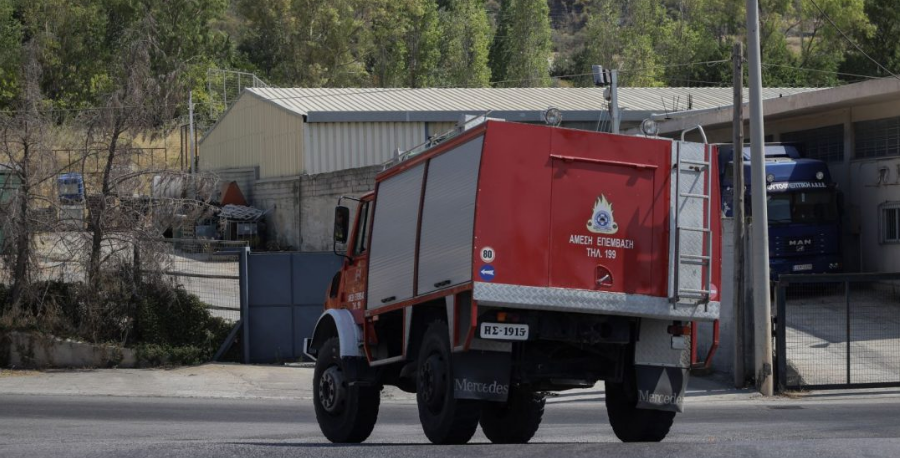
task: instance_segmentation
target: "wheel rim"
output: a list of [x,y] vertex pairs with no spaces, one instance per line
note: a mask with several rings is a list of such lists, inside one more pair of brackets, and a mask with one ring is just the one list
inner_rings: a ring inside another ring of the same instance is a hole
[[346,391],[344,378],[340,369],[336,366],[331,366],[323,372],[319,382],[318,399],[321,406],[329,413],[335,413],[339,412],[346,396]]
[[430,411],[435,412],[439,412],[443,405],[444,399],[446,392],[446,366],[443,359],[439,354],[432,354],[426,360],[419,374],[422,399]]

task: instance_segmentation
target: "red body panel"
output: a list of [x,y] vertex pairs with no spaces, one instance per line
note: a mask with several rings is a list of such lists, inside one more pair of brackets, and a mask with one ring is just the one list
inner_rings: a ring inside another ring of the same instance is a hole
[[[492,282],[527,286],[571,288],[661,296],[667,296],[669,244],[671,141],[601,134],[583,131],[492,122],[488,129],[480,176],[475,229],[475,254],[489,246],[494,252]],[[608,208],[599,223],[588,224],[600,212],[594,210],[599,201]],[[472,277],[478,282],[484,265],[476,255]],[[718,250],[718,218],[714,218],[714,246]],[[609,273],[612,281],[598,282]]]
[[539,126],[526,126],[521,124],[489,122],[483,150],[476,207],[473,266],[473,280],[480,280],[480,271],[484,265],[480,255],[482,247],[492,247],[497,254],[490,264],[495,272],[492,282],[539,286],[548,286],[550,254],[546,248],[550,240],[549,216],[551,207],[551,160],[549,156],[553,129]]
[[[512,123],[490,121],[378,175],[378,182],[426,161],[479,135],[485,135],[479,178],[474,230],[472,280],[514,285],[592,290],[667,297],[670,233],[670,179],[672,164],[672,141]],[[367,259],[361,258],[345,264],[339,300],[329,301],[329,305],[349,308],[361,319],[364,313],[360,303],[349,299],[349,294],[365,293]],[[721,228],[714,204],[711,224],[713,243],[712,301],[719,301]],[[365,313],[372,316],[471,288],[471,283],[415,298]],[[718,202],[718,184],[714,173],[710,195]],[[482,251],[489,246],[494,256],[488,261],[482,261]],[[711,170],[717,170],[713,149]],[[488,277],[481,274],[486,268],[493,272]]]

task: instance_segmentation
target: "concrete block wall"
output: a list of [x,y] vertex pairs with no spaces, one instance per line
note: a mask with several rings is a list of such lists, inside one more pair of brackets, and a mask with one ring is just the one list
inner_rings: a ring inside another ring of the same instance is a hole
[[[716,372],[733,373],[735,352],[734,307],[734,223],[733,218],[722,218],[722,244],[721,285],[716,285],[720,292],[720,327],[719,346],[713,357],[712,367]],[[700,360],[705,360],[713,340],[713,328],[712,323],[699,323],[698,336],[698,356]]]
[[277,178],[276,179],[258,180],[253,183],[251,202],[253,206],[268,212],[265,217],[267,240],[270,244],[274,242],[282,249],[298,250],[301,244],[300,210],[301,192],[301,177]]
[[[302,240],[298,248],[302,251],[329,251],[333,249],[332,243],[333,215],[335,206],[341,196],[358,197],[374,189],[375,176],[382,170],[382,166],[371,166],[315,175],[305,175],[300,177],[300,196],[299,221]],[[351,215],[355,215],[355,202],[347,201],[343,204],[351,208]]]

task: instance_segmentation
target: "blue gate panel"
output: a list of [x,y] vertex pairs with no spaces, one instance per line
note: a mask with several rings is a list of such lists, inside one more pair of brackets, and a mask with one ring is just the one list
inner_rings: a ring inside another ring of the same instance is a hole
[[296,253],[292,255],[293,271],[293,304],[302,305],[316,304],[321,314],[328,288],[334,275],[340,268],[344,258],[328,252],[324,253]]
[[249,281],[249,304],[251,308],[266,305],[276,305],[289,306],[291,302],[292,279],[291,272],[291,253],[266,253],[264,254],[251,254],[248,259],[249,267],[248,271]]
[[261,306],[255,307],[251,306],[251,318],[249,322],[250,330],[250,363],[266,363],[279,362],[296,358],[292,327],[292,309],[288,306]]

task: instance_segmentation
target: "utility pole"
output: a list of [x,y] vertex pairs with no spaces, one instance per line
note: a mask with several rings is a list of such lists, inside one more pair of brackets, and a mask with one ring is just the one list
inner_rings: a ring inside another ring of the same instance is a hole
[[744,212],[744,196],[745,188],[744,184],[743,143],[743,100],[742,94],[743,84],[743,50],[742,43],[736,42],[733,46],[733,84],[734,88],[733,111],[733,171],[732,175],[733,197],[732,203],[734,256],[733,278],[734,360],[734,383],[736,387],[743,388],[746,378],[744,361],[745,347],[744,324],[745,311],[744,276],[745,221]]
[[608,86],[604,91],[604,97],[607,101],[610,114],[611,124],[610,132],[614,134],[618,134],[620,129],[620,113],[618,103],[618,96],[617,92],[618,86],[618,74],[617,70],[604,69],[601,65],[592,65],[592,73],[595,86]]
[[749,107],[751,150],[751,165],[752,243],[753,249],[752,260],[754,327],[754,366],[756,386],[760,393],[767,397],[773,395],[771,332],[771,313],[769,295],[769,270],[766,186],[766,177],[764,154],[764,130],[762,96],[761,65],[758,8],[758,0],[746,0],[747,22],[747,39],[749,51],[748,67],[749,81]]
[[195,148],[194,117],[194,106],[192,100],[192,90],[189,93],[189,130],[190,152],[190,171],[191,175],[195,175],[195,162],[196,164],[195,155]]
[[610,88],[610,103],[611,121],[612,125],[611,129],[611,133],[616,134],[620,134],[620,115],[618,103],[618,94],[617,96],[618,82],[617,77],[618,73],[617,70],[610,70],[610,77],[611,81]]

